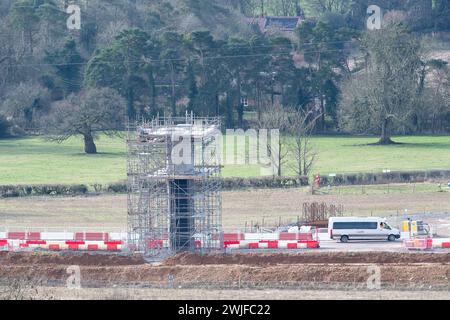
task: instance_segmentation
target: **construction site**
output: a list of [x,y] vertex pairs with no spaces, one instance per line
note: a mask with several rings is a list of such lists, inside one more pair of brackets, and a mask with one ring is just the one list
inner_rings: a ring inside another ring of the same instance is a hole
[[219,118],[185,118],[164,118],[141,124],[136,130],[129,130],[128,145],[128,241],[130,249],[144,252],[144,256],[160,259],[179,252],[188,251],[204,253],[221,249],[222,228],[220,184],[220,142],[217,138],[220,131]]
[[[156,299],[187,298],[189,292],[195,292],[195,299],[222,298],[262,298],[262,290],[266,290],[272,299],[303,299],[297,292],[316,292],[308,295],[314,299],[328,297],[354,298],[358,292],[371,293],[367,286],[370,267],[376,266],[380,272],[378,295],[385,298],[417,297],[426,288],[433,298],[450,298],[450,240],[439,230],[441,237],[433,238],[433,231],[419,234],[424,228],[422,222],[404,223],[392,217],[387,220],[392,225],[402,225],[402,239],[392,242],[382,241],[343,243],[330,239],[328,225],[330,217],[345,217],[345,209],[342,204],[311,201],[303,202],[296,218],[292,217],[286,221],[279,219],[249,219],[245,215],[239,218],[239,227],[224,226],[223,202],[221,187],[221,156],[223,148],[220,139],[220,122],[218,118],[196,118],[191,115],[180,118],[160,118],[129,125],[127,140],[127,196],[119,198],[126,203],[127,215],[117,220],[126,221],[127,231],[93,231],[87,226],[82,231],[31,227],[20,230],[14,228],[0,229],[0,295],[10,297],[15,294],[25,298],[67,297],[64,287],[67,281],[69,266],[79,266],[80,290],[71,298],[88,299],[93,296],[106,298],[149,298]],[[257,216],[258,207],[251,207],[252,212]]]
[[[0,300],[180,300],[261,300],[271,306],[271,300],[450,299],[450,0],[119,0],[0,0]],[[302,306],[296,302],[291,311],[285,303],[266,318],[284,310],[288,317],[304,317],[308,310],[316,317],[329,313],[362,316],[343,302],[331,308]],[[182,302],[182,315],[158,302],[153,306],[144,305],[146,312],[197,319],[204,315],[185,312],[190,304],[209,309],[203,302]],[[401,318],[420,309],[415,306],[396,308]],[[218,303],[244,309],[254,303],[230,302]],[[396,317],[382,306],[371,309],[388,317]],[[109,307],[95,308],[103,315]],[[91,313],[79,307],[84,316]],[[22,310],[14,306],[12,314]]]

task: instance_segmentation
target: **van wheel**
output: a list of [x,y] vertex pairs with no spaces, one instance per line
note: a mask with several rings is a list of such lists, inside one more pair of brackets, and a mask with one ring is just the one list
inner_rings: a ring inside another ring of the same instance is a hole
[[349,239],[347,235],[343,235],[342,237],[341,235],[340,241],[344,243],[347,243]]
[[396,239],[395,235],[392,234],[388,236],[388,241],[395,241]]

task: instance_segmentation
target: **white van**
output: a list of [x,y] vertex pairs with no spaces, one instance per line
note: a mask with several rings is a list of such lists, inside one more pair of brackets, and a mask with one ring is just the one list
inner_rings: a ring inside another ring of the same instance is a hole
[[390,227],[387,223],[385,218],[375,217],[329,217],[328,231],[331,239],[339,240],[342,242],[347,242],[350,240],[376,240],[374,239],[393,241],[400,238],[400,232],[398,229]]

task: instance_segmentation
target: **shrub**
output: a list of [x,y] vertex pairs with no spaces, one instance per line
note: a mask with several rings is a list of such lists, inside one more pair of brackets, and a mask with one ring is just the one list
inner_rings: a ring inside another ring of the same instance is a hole
[[88,187],[85,185],[72,185],[71,187],[70,185],[68,192],[69,190],[70,194],[86,194],[88,191]]
[[350,174],[352,175],[346,175],[346,179],[348,184],[352,184],[352,185],[356,183],[357,178],[355,174]]
[[8,120],[2,115],[0,115],[0,138],[4,138],[10,136],[10,128],[11,126]]
[[[360,173],[338,174],[333,177],[325,176],[321,177],[321,182],[322,186],[330,185],[363,184],[403,183],[414,182],[423,182],[429,179],[450,179],[450,170],[432,170],[428,171],[393,171],[389,173]],[[273,188],[289,188],[305,186],[309,184],[308,177],[304,176],[298,177],[278,177],[268,176],[266,177],[250,177],[246,178],[238,177],[227,177],[221,179],[221,184],[222,190],[234,190],[254,188],[254,189]],[[85,185],[81,184],[79,185],[32,185],[28,186],[16,185],[12,185],[0,186],[0,197],[16,197],[32,195],[79,195],[88,193],[91,190]],[[96,193],[104,192],[117,193],[127,193],[127,187],[126,181],[121,181],[104,187],[100,184],[93,184],[91,189]]]
[[126,193],[127,191],[127,186],[126,182],[117,182],[119,183],[115,183],[108,185],[108,186],[106,190],[107,192],[118,193]]
[[450,170],[431,170],[429,171],[392,171],[388,173],[377,172],[375,173],[359,173],[339,174],[334,177],[325,177],[321,178],[322,182],[322,185],[330,184],[337,185],[350,185],[373,184],[398,183],[410,183],[414,182],[417,183],[426,181],[428,179],[450,179]]
[[263,188],[286,188],[304,186],[308,185],[308,177],[304,176],[298,177],[253,177],[247,178],[235,177],[231,177],[223,178],[221,182],[223,190],[243,189],[250,188],[254,188],[258,189]]
[[93,184],[91,185],[94,191],[94,192],[99,193],[103,190],[103,185],[101,184]]
[[74,195],[85,194],[89,191],[87,185],[35,185],[31,186],[11,185],[5,186],[0,186],[0,197],[14,197],[32,195]]

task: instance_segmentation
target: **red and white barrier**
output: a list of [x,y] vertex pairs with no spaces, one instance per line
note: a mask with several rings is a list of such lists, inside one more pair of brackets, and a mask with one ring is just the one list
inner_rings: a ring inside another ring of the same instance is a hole
[[0,239],[0,251],[8,251],[9,247],[8,240],[2,239]]
[[298,233],[282,232],[280,233],[224,233],[224,241],[231,241],[252,240],[313,240],[313,233],[309,232]]
[[224,247],[231,249],[289,249],[312,248],[319,248],[319,243],[313,236],[312,232],[302,233],[294,233],[283,232],[279,233],[224,233]]
[[42,231],[40,240],[46,240],[50,241],[55,240],[74,240],[74,233],[68,232],[43,232]]
[[311,240],[311,241],[305,240],[307,241],[287,241],[281,240],[263,241],[265,240],[259,241],[253,241],[250,240],[246,241],[239,241],[239,243],[228,244],[224,247],[231,249],[297,249],[318,248],[319,246],[318,241]]
[[61,241],[30,240],[26,240],[19,243],[19,248],[40,249],[54,251],[68,250],[77,251],[120,251],[123,247],[122,241]]
[[418,239],[412,238],[410,239],[404,239],[403,242],[403,246],[408,249],[411,250],[422,250],[431,249],[432,247],[432,240],[431,238],[425,239]]
[[[127,233],[83,232],[53,232],[7,231],[0,233],[0,250],[34,249],[51,250],[104,251],[118,251],[122,249],[127,239]],[[223,244],[225,248],[236,249],[289,249],[312,248],[318,248],[319,242],[314,238],[312,233],[290,233],[286,232],[278,233],[241,233],[227,233],[223,234]],[[147,248],[164,248],[169,246],[169,241],[166,236],[164,239],[156,240],[149,240],[147,244]],[[195,248],[201,248],[202,245],[201,238],[195,238]]]
[[436,239],[432,239],[432,247],[435,248],[450,248],[450,238],[434,238]]
[[0,234],[0,251],[12,251],[20,249],[37,249],[50,250],[103,251],[120,251],[124,247],[124,243],[126,239],[126,233],[116,233],[92,232],[41,232],[19,231],[2,231]]
[[110,240],[115,241],[119,240],[126,241],[127,237],[127,233],[123,232],[119,233],[91,232],[33,232],[15,231],[13,232],[0,232],[0,239],[28,240],[43,240],[54,241],[52,240],[68,241],[72,240],[77,241],[108,241]]
[[280,240],[280,234],[276,233],[245,233],[244,236],[245,237],[241,240]]
[[237,241],[244,240],[245,238],[245,234],[243,233],[224,233],[224,237],[223,235],[224,241]]
[[108,233],[92,232],[78,232],[76,233],[75,234],[75,240],[78,241],[108,241],[109,239],[109,235]]
[[4,238],[4,239],[19,240],[40,240],[41,238],[41,233],[39,232],[3,232]]
[[424,239],[418,238],[409,238],[403,240],[403,246],[408,249],[418,249],[418,250],[422,249],[443,248],[450,248],[450,238],[428,238]]

